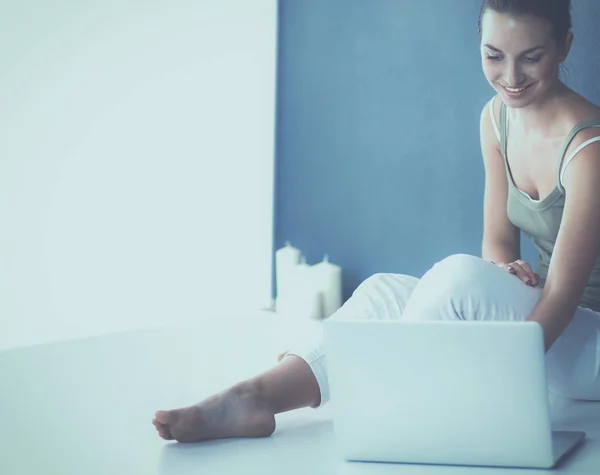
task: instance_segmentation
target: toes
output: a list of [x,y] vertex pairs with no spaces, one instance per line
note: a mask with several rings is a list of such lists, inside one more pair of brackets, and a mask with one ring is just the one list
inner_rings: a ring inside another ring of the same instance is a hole
[[172,440],[173,438],[172,434],[171,433],[170,428],[168,425],[164,425],[157,422],[154,423],[156,430],[157,431],[160,437],[166,440]]
[[171,424],[175,423],[177,416],[177,411],[157,411],[156,416],[152,421],[157,432],[159,436],[166,440],[173,440],[174,438],[171,432]]
[[170,430],[166,427],[159,430],[159,436],[164,439],[167,440],[173,440],[173,436],[170,432]]
[[171,421],[171,415],[173,411],[157,411],[155,415],[155,420],[161,424],[169,424]]
[[176,422],[176,411],[157,411],[155,419],[153,419],[153,423],[155,427],[158,432],[160,437],[166,440],[175,440],[171,432],[171,425]]

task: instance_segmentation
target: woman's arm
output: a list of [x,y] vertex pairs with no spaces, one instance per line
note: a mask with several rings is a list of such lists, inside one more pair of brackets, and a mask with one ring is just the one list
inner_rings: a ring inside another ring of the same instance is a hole
[[550,263],[547,279],[539,302],[527,319],[541,324],[543,328],[546,352],[572,320],[588,281],[599,250],[600,238],[600,143],[595,143],[583,149],[565,170],[563,184],[566,191],[566,200],[560,229]]
[[520,258],[520,230],[510,222],[507,215],[508,186],[504,161],[500,149],[500,144],[496,135],[491,121],[489,108],[494,102],[489,102],[483,109],[480,120],[480,137],[485,173],[484,216],[484,226],[482,248],[482,255],[483,259],[495,262],[514,262]]

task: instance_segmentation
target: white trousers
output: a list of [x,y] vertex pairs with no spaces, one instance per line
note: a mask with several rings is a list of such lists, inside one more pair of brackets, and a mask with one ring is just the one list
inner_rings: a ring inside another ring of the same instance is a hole
[[[541,288],[528,286],[517,277],[489,262],[474,256],[460,254],[451,256],[439,262],[420,279],[402,274],[376,274],[362,282],[352,296],[330,319],[335,320],[395,320],[410,321],[427,320],[524,321],[537,304],[542,292]],[[579,307],[572,321],[545,355],[549,389],[556,394],[573,399],[600,400],[600,314],[589,309]],[[314,373],[321,392],[321,405],[326,403],[330,398],[326,366],[326,359],[321,340],[288,352],[286,356],[295,355],[306,361]]]

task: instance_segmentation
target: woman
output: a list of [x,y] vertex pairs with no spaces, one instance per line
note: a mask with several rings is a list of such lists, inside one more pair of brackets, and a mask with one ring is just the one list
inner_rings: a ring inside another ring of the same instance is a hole
[[[558,70],[573,43],[569,0],[484,0],[480,17],[481,52],[484,74],[498,94],[482,109],[480,135],[486,176],[484,212],[483,259],[462,255],[452,256],[437,264],[420,279],[397,274],[377,274],[363,282],[332,319],[411,319],[528,320],[538,322],[543,328],[550,389],[570,398],[600,400],[600,163],[600,109],[561,83]],[[329,399],[324,350],[320,346],[286,353],[277,366],[256,377],[240,383],[196,405],[171,411],[158,411],[153,422],[161,438],[186,442],[231,437],[255,437],[271,435],[275,428],[275,414],[307,406],[318,407]],[[539,251],[539,277],[529,264],[520,259],[520,229],[529,234]]]

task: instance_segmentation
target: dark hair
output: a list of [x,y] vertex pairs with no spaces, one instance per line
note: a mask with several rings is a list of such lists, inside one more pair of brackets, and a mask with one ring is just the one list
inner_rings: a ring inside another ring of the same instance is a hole
[[501,13],[508,13],[516,16],[525,15],[529,15],[549,21],[552,24],[553,36],[558,46],[564,45],[569,31],[572,27],[571,14],[571,0],[483,0],[478,23],[479,34],[481,39],[481,25],[484,14],[488,9]]

